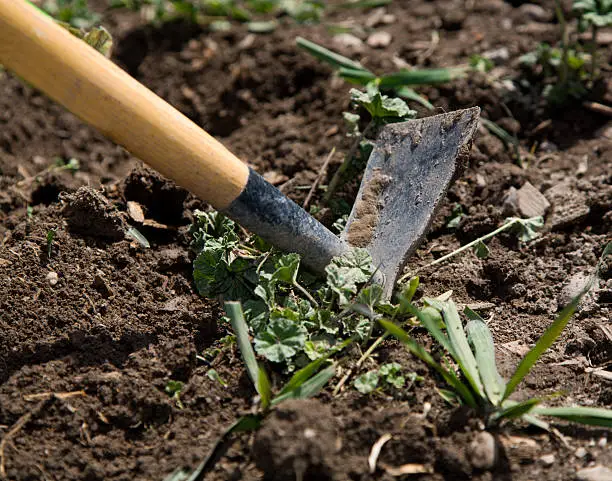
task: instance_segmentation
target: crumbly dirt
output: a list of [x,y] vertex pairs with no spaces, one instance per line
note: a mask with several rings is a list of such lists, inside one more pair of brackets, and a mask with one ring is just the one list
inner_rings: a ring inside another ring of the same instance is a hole
[[[254,393],[235,348],[222,348],[202,357],[228,333],[218,301],[199,297],[192,282],[188,229],[193,209],[207,207],[185,191],[146,168],[138,160],[5,71],[0,71],[0,476],[10,480],[160,480],[178,468],[194,468],[206,456],[224,430],[252,407]],[[334,38],[325,25],[300,26],[281,18],[281,27],[269,35],[250,35],[241,25],[217,34],[177,22],[158,28],[144,24],[138,15],[115,11],[102,18],[115,37],[114,61],[220,140],[297,202],[302,202],[333,147],[338,149],[321,184],[328,182],[349,147],[340,114],[349,107],[348,86],[332,76],[331,70],[294,47],[297,34],[327,45],[377,71],[394,71],[403,63],[428,67],[464,65],[472,54],[507,48],[508,59],[498,63],[492,77],[502,79],[517,73],[516,59],[542,41],[554,42],[558,34],[551,1],[542,1],[543,8],[498,0],[474,2],[416,0],[389,4],[390,23],[373,27],[390,33],[393,39],[387,48],[353,47]],[[480,105],[485,116],[517,135],[525,152],[523,169],[500,140],[481,128],[465,172],[452,186],[428,236],[407,266],[422,279],[418,295],[435,296],[451,289],[458,304],[479,304],[494,335],[501,374],[506,377],[595,265],[612,230],[612,126],[609,119],[578,104],[555,112],[547,111],[528,90],[504,102],[496,82],[486,75],[475,74],[448,84],[420,89],[440,111]],[[350,383],[334,397],[333,388],[361,354],[356,349],[341,363],[338,378],[314,401],[288,404],[271,414],[257,434],[233,435],[203,478],[213,480],[309,479],[392,480],[393,469],[412,463],[424,471],[406,479],[435,480],[574,480],[577,470],[595,465],[612,466],[609,431],[558,424],[555,436],[522,426],[494,430],[495,465],[483,468],[491,440],[482,440],[480,421],[470,411],[448,407],[437,392],[442,383],[394,341],[388,342],[361,368],[364,372],[383,362],[400,362],[404,371],[425,377],[404,389],[360,395]],[[522,384],[517,396],[550,397],[550,404],[612,407],[612,383],[601,374],[609,373],[612,357],[611,316],[612,282],[610,266],[603,267],[602,278],[556,344]],[[520,188],[528,181],[551,202],[544,233],[529,245],[520,245],[511,233],[490,240],[490,257],[481,261],[470,253],[433,268],[427,263],[498,227],[508,213],[504,200],[511,188]],[[349,20],[361,27],[375,14],[352,10],[329,14],[328,24]],[[374,473],[366,461],[374,444],[386,433],[392,436],[382,449]],[[609,74],[597,87],[591,100],[611,103]],[[75,173],[53,167],[56,159],[78,158],[81,168]],[[456,202],[466,211],[457,229],[445,227]],[[356,197],[359,178],[344,185],[340,197],[349,204]],[[149,249],[124,234],[134,226],[150,241]],[[178,400],[165,389],[170,379],[185,383]],[[318,214],[329,224],[338,217],[337,205]],[[213,367],[226,385],[207,375]],[[610,61],[610,51],[602,48],[602,61]],[[310,205],[319,204],[322,191],[317,191]]]
[[377,168],[372,170],[371,176],[365,185],[362,195],[356,199],[354,207],[355,211],[355,215],[347,231],[347,240],[349,244],[355,247],[365,247],[369,245],[372,239],[379,221],[379,211],[384,207],[381,195],[385,187],[389,182],[389,178]]

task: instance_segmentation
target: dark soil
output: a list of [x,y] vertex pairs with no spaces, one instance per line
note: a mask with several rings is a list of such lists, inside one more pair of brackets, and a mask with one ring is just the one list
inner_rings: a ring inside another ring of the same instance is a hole
[[[251,408],[254,394],[235,349],[223,348],[203,360],[202,355],[228,333],[218,301],[198,297],[192,281],[188,229],[193,209],[206,207],[183,190],[142,166],[139,161],[6,72],[0,71],[0,434],[0,477],[12,480],[161,480],[177,468],[195,468],[226,428]],[[503,1],[461,2],[415,0],[395,2],[386,8],[396,19],[377,29],[389,31],[394,39],[386,49],[338,45],[324,25],[298,26],[287,20],[271,35],[252,36],[240,25],[223,34],[176,22],[160,28],[143,25],[137,15],[117,12],[103,18],[115,37],[114,61],[211,133],[295,200],[302,202],[332,147],[338,148],[323,183],[327,183],[348,147],[340,113],[349,107],[348,86],[334,78],[330,70],[294,47],[297,34],[330,46],[378,71],[396,70],[403,63],[426,66],[450,66],[466,63],[471,55],[505,47],[509,56],[488,76],[475,74],[444,86],[421,89],[436,107],[447,110],[480,105],[485,116],[517,134],[527,155],[525,168],[519,167],[501,141],[481,128],[466,173],[454,184],[428,238],[408,265],[412,271],[497,227],[509,213],[503,201],[509,190],[530,182],[551,201],[545,233],[528,245],[519,245],[513,235],[501,235],[490,242],[491,255],[485,261],[467,253],[444,265],[420,269],[420,294],[434,296],[451,289],[458,304],[480,304],[494,334],[501,373],[505,378],[596,264],[612,228],[612,126],[607,118],[577,105],[551,114],[525,93],[504,102],[499,80],[517,74],[516,58],[541,41],[554,41],[559,33],[548,1],[543,11]],[[371,363],[394,361],[426,378],[408,389],[362,396],[349,385],[334,397],[330,387],[314,401],[287,403],[270,415],[258,433],[233,436],[207,474],[205,479],[331,479],[344,480],[393,479],[389,469],[411,463],[423,465],[426,472],[409,479],[436,480],[569,480],[588,465],[612,466],[612,452],[606,445],[608,431],[557,424],[557,435],[511,425],[494,432],[496,456],[492,467],[481,468],[486,441],[474,413],[449,407],[439,396],[437,379],[393,341],[377,351]],[[552,404],[612,407],[612,383],[598,375],[612,364],[610,267],[605,265],[600,282],[562,336],[522,386],[518,396],[553,396]],[[385,433],[392,436],[382,449],[376,471],[370,474],[367,461],[372,445]],[[350,19],[362,26],[373,12],[347,11],[328,16],[329,24]],[[457,202],[467,213],[456,230],[447,229],[445,220]],[[52,168],[56,157],[80,160],[78,173]],[[169,380],[185,382],[179,401],[164,391]],[[609,74],[592,100],[611,102]],[[124,233],[133,225],[151,242],[147,249]],[[358,184],[353,180],[340,193],[349,202]],[[225,387],[206,375],[212,366],[226,383]],[[324,208],[320,215],[325,222],[334,221],[338,214]],[[343,363],[343,373],[359,355],[356,351]],[[429,45],[433,30],[439,32],[439,44]]]

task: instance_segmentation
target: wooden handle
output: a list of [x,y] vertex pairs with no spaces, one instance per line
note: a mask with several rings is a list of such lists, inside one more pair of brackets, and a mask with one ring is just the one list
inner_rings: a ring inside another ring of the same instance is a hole
[[249,174],[248,167],[211,136],[186,117],[84,42],[74,36],[23,0],[0,0],[0,64],[11,70],[85,121],[98,129],[106,136],[122,146],[167,177],[173,180],[219,210],[225,209],[244,190]]

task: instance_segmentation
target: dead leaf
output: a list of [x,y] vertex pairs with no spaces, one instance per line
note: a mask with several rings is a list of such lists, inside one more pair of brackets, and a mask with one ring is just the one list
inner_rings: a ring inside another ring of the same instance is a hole
[[144,213],[142,208],[140,204],[134,201],[127,201],[127,210],[130,217],[135,221],[141,223],[145,221]]
[[412,474],[425,474],[434,472],[432,467],[423,464],[411,463],[395,467],[386,465],[381,463],[381,465],[386,472],[390,475],[396,477]]

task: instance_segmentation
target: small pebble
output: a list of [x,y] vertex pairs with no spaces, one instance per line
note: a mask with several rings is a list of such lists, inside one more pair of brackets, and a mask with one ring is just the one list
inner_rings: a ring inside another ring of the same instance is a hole
[[493,435],[485,431],[484,431],[477,434],[469,445],[467,454],[471,463],[476,469],[489,470],[495,466],[497,459],[497,448],[496,441]]
[[600,438],[597,444],[600,448],[605,448],[607,445],[607,438],[605,437],[601,437],[603,438]]
[[375,48],[385,48],[391,43],[392,37],[390,33],[385,31],[382,31],[373,33],[369,36],[366,42],[370,47]]
[[363,45],[363,41],[357,37],[351,34],[343,33],[333,37],[333,42],[338,45],[343,47],[356,49],[360,49]]
[[509,60],[510,56],[509,51],[507,47],[500,47],[500,48],[488,51],[483,53],[481,56],[490,60],[497,65],[502,64]]
[[546,466],[548,467],[552,466],[555,462],[555,455],[553,454],[548,454],[540,457],[540,461]]
[[377,26],[382,23],[383,18],[386,13],[386,9],[382,8],[378,8],[373,11],[368,17],[365,22],[365,26],[369,28],[373,28]]
[[57,273],[53,271],[51,271],[47,274],[46,278],[49,284],[49,285],[54,286],[59,282],[59,277]]
[[525,15],[529,19],[538,22],[547,22],[552,19],[552,15],[550,11],[539,5],[526,3],[519,7],[519,11]]
[[557,152],[559,149],[557,145],[555,143],[545,140],[540,145],[538,149],[539,152],[546,153],[550,153]]
[[612,481],[612,470],[602,465],[598,465],[580,470],[576,472],[576,479],[580,481]]
[[575,452],[575,456],[578,458],[584,458],[587,454],[587,450],[583,447],[579,447]]

